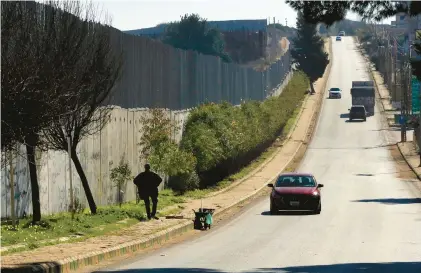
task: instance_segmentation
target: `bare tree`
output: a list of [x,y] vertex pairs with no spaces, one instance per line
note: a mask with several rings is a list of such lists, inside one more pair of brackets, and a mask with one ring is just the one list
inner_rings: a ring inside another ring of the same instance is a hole
[[8,43],[1,43],[2,51],[2,146],[2,150],[9,149],[16,143],[22,143],[26,145],[31,184],[33,215],[33,222],[38,222],[41,218],[40,198],[35,157],[35,147],[47,147],[46,143],[40,134],[59,117],[71,115],[71,111],[78,111],[78,107],[68,107],[88,94],[81,92],[80,85],[74,84],[86,78],[85,74],[80,72],[82,61],[86,56],[86,38],[94,25],[90,12],[84,13],[84,8],[79,1],[48,1],[43,4],[32,1],[1,2],[2,26],[2,39]]
[[71,114],[55,119],[52,125],[44,130],[44,135],[49,148],[68,152],[68,140],[70,140],[71,157],[82,183],[92,215],[96,213],[97,208],[86,176],[77,154],[77,146],[84,137],[97,133],[107,124],[110,108],[105,106],[110,98],[115,84],[120,74],[122,63],[121,52],[113,47],[111,39],[111,28],[97,24],[89,24],[89,31],[85,41],[85,55],[78,65],[78,71],[81,77],[69,84],[68,88],[71,89],[77,88],[81,93],[78,99],[72,103],[65,106],[66,110]]

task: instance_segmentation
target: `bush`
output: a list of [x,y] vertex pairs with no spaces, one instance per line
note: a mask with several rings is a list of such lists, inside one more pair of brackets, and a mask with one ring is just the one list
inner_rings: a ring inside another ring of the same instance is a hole
[[153,150],[149,157],[149,161],[152,168],[157,171],[165,174],[169,176],[183,175],[192,173],[195,169],[196,163],[196,159],[192,153],[184,150],[179,149],[178,145],[176,143],[168,141],[169,142],[163,142],[160,146]]
[[200,106],[192,111],[186,123],[181,144],[181,149],[193,154],[196,159],[196,170],[200,178],[200,187],[202,188],[213,185],[248,164],[268,148],[281,132],[294,111],[300,104],[309,85],[309,80],[303,72],[296,72],[293,77],[280,96],[270,98],[263,102],[252,101],[244,103],[238,108],[227,103],[217,104],[211,103]]
[[151,110],[149,115],[142,118],[143,127],[142,134],[139,145],[142,147],[142,155],[145,155],[153,170],[169,176],[188,176],[196,170],[196,159],[192,153],[186,150],[181,150],[175,141],[171,139],[171,132],[174,130],[178,130],[178,125],[174,122],[171,119],[164,109],[156,108]]
[[198,189],[200,185],[200,181],[199,177],[196,172],[192,172],[190,173],[186,173],[175,176],[170,177],[168,184],[169,187],[176,192],[181,193],[181,194],[186,192],[187,191]]

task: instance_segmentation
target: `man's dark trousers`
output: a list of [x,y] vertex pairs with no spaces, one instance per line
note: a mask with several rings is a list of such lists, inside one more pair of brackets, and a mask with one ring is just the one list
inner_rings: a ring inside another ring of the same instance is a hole
[[[142,198],[144,201],[147,215],[148,219],[150,219],[156,215],[158,199],[158,194],[151,194],[147,195]],[[150,202],[150,198],[152,201],[152,212],[151,214]]]

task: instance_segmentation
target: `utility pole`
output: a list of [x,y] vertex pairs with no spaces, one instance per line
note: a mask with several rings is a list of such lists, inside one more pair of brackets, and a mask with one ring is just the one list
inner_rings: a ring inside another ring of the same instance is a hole
[[407,141],[406,130],[406,124],[408,113],[408,78],[407,68],[408,64],[406,62],[401,64],[401,80],[403,92],[402,105],[401,110],[402,108],[401,115],[401,142],[405,142]]
[[397,101],[397,91],[396,93],[397,87],[397,42],[395,38],[394,41],[394,67],[393,72],[394,70],[394,89],[393,100],[396,101]]

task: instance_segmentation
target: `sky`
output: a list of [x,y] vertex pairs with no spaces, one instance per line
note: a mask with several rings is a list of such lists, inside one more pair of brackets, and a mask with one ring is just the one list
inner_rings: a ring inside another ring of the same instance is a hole
[[[128,30],[153,27],[158,24],[167,22],[178,21],[182,15],[187,14],[196,13],[210,21],[227,20],[254,19],[266,19],[275,17],[275,21],[285,25],[295,27],[296,17],[296,12],[283,0],[201,0],[143,0],[133,1],[122,0],[118,1],[104,0],[93,0],[96,6],[111,16],[113,27],[122,30]],[[358,20],[357,14],[349,14],[347,18],[353,20]],[[393,19],[388,19],[383,22],[388,24]]]

